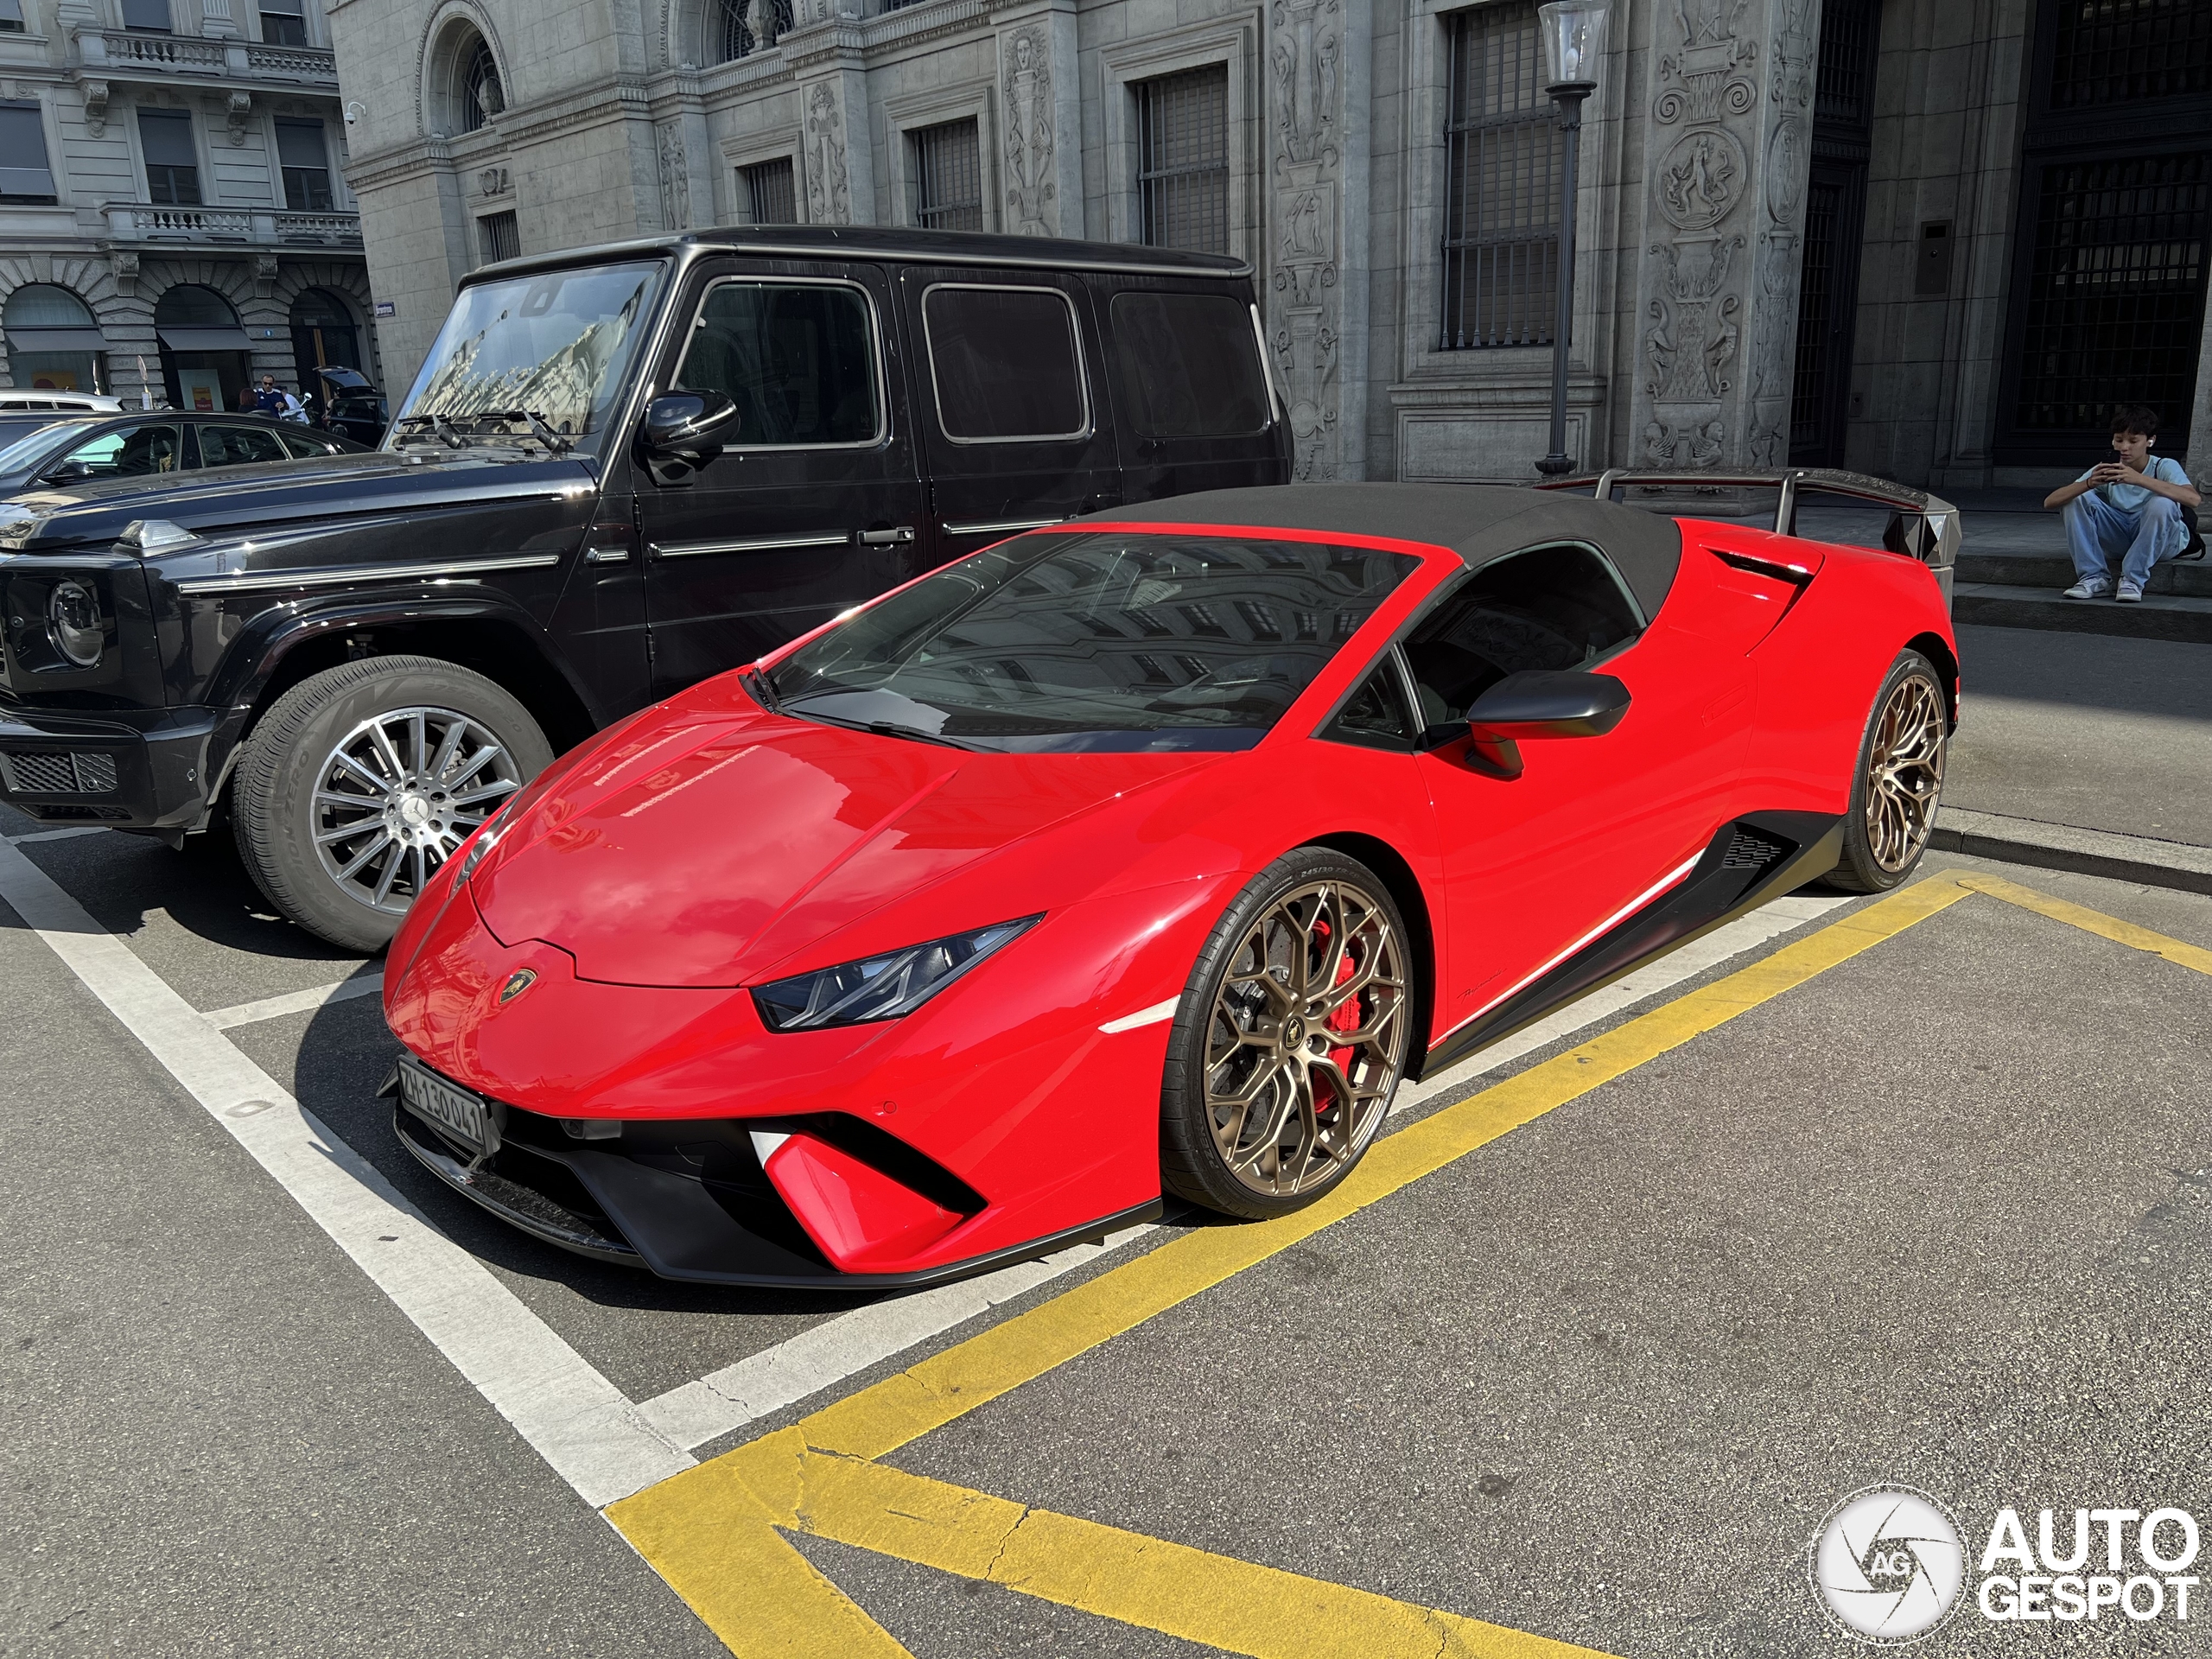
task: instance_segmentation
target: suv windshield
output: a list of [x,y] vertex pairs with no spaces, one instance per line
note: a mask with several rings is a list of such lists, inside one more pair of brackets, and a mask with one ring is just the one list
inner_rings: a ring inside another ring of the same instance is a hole
[[505,438],[508,419],[533,415],[551,432],[576,438],[601,430],[644,336],[661,266],[655,262],[553,271],[474,285],[461,290],[397,419],[388,447],[419,432],[452,442],[475,430]]
[[1219,537],[1050,533],[1025,536],[957,563],[877,604],[791,654],[771,671],[769,691],[783,711],[803,717],[995,750],[1243,749],[1256,742],[1420,560],[1410,555],[1350,547]]

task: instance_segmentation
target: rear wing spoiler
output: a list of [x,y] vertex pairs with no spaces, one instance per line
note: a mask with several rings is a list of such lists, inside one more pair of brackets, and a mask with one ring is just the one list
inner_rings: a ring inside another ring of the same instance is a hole
[[1838,469],[1814,468],[1682,473],[1614,468],[1598,474],[1542,482],[1535,487],[1550,490],[1590,490],[1596,499],[1612,500],[1616,490],[1629,488],[1766,488],[1780,492],[1773,529],[1780,534],[1794,534],[1799,497],[1805,493],[1843,496],[1891,509],[1882,543],[1887,550],[1929,565],[1935,572],[1948,601],[1951,592],[1953,570],[1961,543],[1961,513],[1954,504],[1921,490],[1867,475]]

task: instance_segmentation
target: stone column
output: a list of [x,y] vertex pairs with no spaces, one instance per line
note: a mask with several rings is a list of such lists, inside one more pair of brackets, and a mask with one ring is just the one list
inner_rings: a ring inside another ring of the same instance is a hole
[[798,82],[802,120],[803,149],[800,182],[804,193],[807,223],[874,225],[877,218],[867,86],[855,39],[849,57],[831,41],[823,42],[829,48],[799,69]]
[[[2192,481],[2202,491],[2212,484],[2212,317],[2209,317],[2200,338],[2190,442],[2183,466]],[[2201,518],[2212,518],[2212,511],[2200,515]]]
[[1297,446],[1293,475],[1300,481],[1362,478],[1364,474],[1367,309],[1370,253],[1366,214],[1370,139],[1371,0],[1269,0],[1265,54],[1268,78],[1267,182],[1259,239],[1269,336]]
[[1818,0],[1681,0],[1648,8],[1651,65],[1642,262],[1628,466],[1678,470],[1784,465],[1802,257],[1802,219],[1808,181],[1813,59],[1817,41]]
[[1003,197],[1001,223],[1007,233],[1078,238],[1085,235],[1076,16],[1071,0],[1057,0],[1051,8],[1001,29],[995,39],[1000,78]]

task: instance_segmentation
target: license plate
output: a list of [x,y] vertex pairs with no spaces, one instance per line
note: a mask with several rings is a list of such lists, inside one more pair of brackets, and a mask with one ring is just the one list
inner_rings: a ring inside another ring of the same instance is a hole
[[487,1114],[482,1099],[411,1065],[403,1065],[400,1071],[401,1098],[409,1109],[479,1153],[487,1147]]

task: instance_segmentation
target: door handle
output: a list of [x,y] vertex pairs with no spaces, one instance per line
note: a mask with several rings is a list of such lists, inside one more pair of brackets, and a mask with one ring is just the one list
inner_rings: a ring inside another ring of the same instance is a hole
[[914,541],[916,534],[914,528],[908,524],[881,530],[865,530],[855,532],[855,538],[858,543],[864,546],[893,545],[909,543]]

